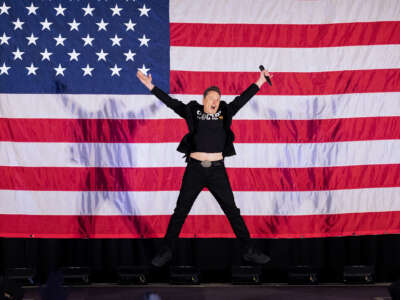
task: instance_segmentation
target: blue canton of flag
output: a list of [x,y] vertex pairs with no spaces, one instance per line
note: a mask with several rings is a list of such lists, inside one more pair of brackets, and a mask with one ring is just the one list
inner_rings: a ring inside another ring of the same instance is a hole
[[83,93],[136,94],[148,93],[135,76],[138,69],[144,72],[154,72],[153,77],[158,86],[169,92],[169,4],[167,0],[157,0],[157,5],[152,7],[151,2],[124,0],[81,1],[77,0],[69,1],[0,1],[0,93]]

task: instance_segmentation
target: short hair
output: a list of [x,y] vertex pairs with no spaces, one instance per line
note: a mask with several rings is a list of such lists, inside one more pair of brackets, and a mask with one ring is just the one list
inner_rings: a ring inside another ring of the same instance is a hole
[[213,91],[217,92],[219,95],[220,96],[221,96],[221,92],[219,88],[220,87],[215,86],[211,86],[209,87],[205,90],[203,94],[203,98],[205,98],[207,96],[208,92]]

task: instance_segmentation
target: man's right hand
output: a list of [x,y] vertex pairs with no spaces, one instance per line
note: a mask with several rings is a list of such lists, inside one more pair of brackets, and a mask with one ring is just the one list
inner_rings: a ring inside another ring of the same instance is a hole
[[139,71],[138,70],[137,75],[136,73],[137,77],[143,84],[144,85],[151,91],[154,87],[154,85],[152,83],[152,78],[150,73],[147,77],[143,72]]

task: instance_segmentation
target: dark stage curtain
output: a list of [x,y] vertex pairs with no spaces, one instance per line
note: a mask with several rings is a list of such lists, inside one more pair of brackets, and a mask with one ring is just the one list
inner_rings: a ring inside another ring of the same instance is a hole
[[[256,239],[257,246],[268,253],[272,258],[272,262],[265,266],[263,272],[267,282],[286,282],[288,268],[298,265],[309,265],[319,270],[321,282],[340,282],[344,265],[375,265],[376,278],[377,282],[389,282],[400,279],[400,235],[382,235],[378,236],[366,236],[331,238],[299,239]],[[24,239],[19,239],[1,238],[1,266],[2,274],[7,268],[24,267],[33,267],[37,272],[37,278],[44,283],[49,273],[62,267],[75,266],[85,266],[90,268],[93,282],[111,282],[115,280],[118,266],[142,266],[149,265],[152,258],[160,246],[161,239]],[[231,266],[243,264],[240,255],[241,248],[239,242],[235,239],[180,239],[177,245],[172,265],[192,265],[201,269],[205,282],[230,282]],[[168,280],[168,274],[164,269],[157,272],[156,280],[162,282]]]

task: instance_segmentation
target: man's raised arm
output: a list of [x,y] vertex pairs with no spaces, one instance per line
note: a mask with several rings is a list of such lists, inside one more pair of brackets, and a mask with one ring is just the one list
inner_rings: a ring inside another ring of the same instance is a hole
[[146,86],[152,94],[153,94],[166,105],[170,108],[176,113],[183,118],[187,117],[186,116],[186,105],[180,101],[172,98],[166,93],[153,84],[151,74],[147,76],[140,71],[138,71],[136,75],[138,79],[142,82],[142,84]]
[[231,102],[228,104],[232,112],[233,117],[254,95],[259,91],[259,90],[266,81],[267,81],[265,77],[267,76],[271,78],[274,76],[267,71],[268,70],[264,70],[260,72],[260,76],[258,80],[253,84],[251,85]]

